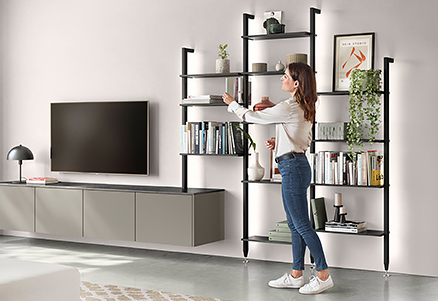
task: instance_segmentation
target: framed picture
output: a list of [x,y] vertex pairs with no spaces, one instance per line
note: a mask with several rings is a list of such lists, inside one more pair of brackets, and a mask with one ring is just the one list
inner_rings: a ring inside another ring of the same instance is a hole
[[374,68],[375,33],[364,33],[360,34],[334,35],[334,49],[333,84],[332,91],[349,91],[349,77],[352,70],[357,68],[359,69],[366,70]]

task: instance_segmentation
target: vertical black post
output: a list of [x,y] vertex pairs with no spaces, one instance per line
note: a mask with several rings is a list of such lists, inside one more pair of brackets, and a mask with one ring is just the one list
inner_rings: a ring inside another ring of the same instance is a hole
[[[188,74],[188,65],[187,61],[188,57],[187,57],[189,52],[192,53],[194,52],[194,49],[186,48],[182,48],[182,73],[181,71],[182,79],[182,99],[187,98],[188,94],[188,78],[184,76]],[[188,187],[188,180],[187,155],[182,154],[182,188],[183,192],[186,192]],[[183,105],[182,110],[182,125],[185,125],[187,121],[187,107]]]
[[383,91],[384,89],[384,267],[387,274],[389,267],[389,202],[389,160],[390,156],[389,151],[389,132],[390,134],[389,114],[389,64],[394,62],[394,58],[384,57],[384,69],[383,74],[384,80],[383,85],[384,83]]
[[[315,24],[316,20],[316,14],[320,14],[322,10],[312,7],[310,9],[310,44],[309,53],[310,51],[309,60],[309,65],[315,73],[315,64],[316,58],[315,60],[316,52],[316,45],[315,41],[316,33],[316,28]],[[315,197],[315,186],[310,186],[310,199],[316,198]],[[315,137],[316,119],[316,115],[315,117],[312,129],[312,136],[314,140]],[[311,153],[315,153],[315,143],[312,139],[311,147],[310,145],[310,151]]]
[[[243,167],[243,240],[243,255],[245,259],[248,257],[249,247],[248,237],[249,237],[249,212],[248,208],[249,190],[247,181],[248,179],[247,168],[248,170],[248,148],[244,146]],[[248,57],[249,47],[248,48],[249,40],[244,36],[248,36],[249,32],[248,25],[249,19],[254,19],[255,16],[250,14],[245,13],[243,16],[243,71],[243,96],[244,106],[247,107],[249,106],[249,99],[248,101],[249,93],[248,87],[249,75],[244,73],[249,72],[249,55]],[[248,133],[248,124],[244,123],[242,128]],[[244,137],[244,145],[246,146],[248,142],[246,137]]]
[[[309,65],[314,72],[316,71],[315,67],[316,63],[316,58],[315,60],[316,54],[316,28],[315,24],[316,20],[316,15],[321,13],[320,9],[312,7],[310,9],[310,45],[309,50],[310,54],[309,55]],[[310,151],[311,153],[315,153],[315,143],[313,139],[315,139],[316,125],[316,115],[315,115],[312,128],[312,144],[311,142]],[[309,194],[311,199],[315,199],[315,186],[311,184]],[[314,262],[314,258],[310,253],[310,258],[312,265]],[[310,217],[313,222],[313,212],[310,212]],[[314,171],[312,167],[312,174]],[[315,174],[314,177],[315,180]]]
[[310,9],[310,50],[309,66],[313,69],[311,70],[315,71],[315,55],[316,49],[315,45],[316,29],[315,23],[316,19],[316,14],[320,14],[322,10],[312,7]]

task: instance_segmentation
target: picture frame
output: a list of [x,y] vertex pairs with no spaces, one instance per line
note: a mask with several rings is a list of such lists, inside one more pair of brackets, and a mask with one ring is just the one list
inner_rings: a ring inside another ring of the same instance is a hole
[[333,92],[340,91],[349,91],[349,76],[352,70],[357,68],[363,70],[368,70],[374,68],[375,36],[375,32],[369,33],[345,34],[334,36],[334,48],[333,71],[333,79],[332,90]]

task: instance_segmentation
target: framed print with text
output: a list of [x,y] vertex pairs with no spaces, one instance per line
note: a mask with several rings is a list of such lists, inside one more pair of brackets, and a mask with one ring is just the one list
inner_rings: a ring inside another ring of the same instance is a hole
[[349,76],[352,70],[357,68],[359,69],[366,70],[374,68],[375,33],[364,33],[360,34],[334,35],[334,47],[333,86],[332,88],[333,92],[338,91],[349,91]]

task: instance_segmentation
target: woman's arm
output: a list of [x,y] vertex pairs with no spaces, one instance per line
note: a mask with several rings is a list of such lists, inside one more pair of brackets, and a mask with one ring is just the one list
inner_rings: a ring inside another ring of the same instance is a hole
[[277,123],[288,122],[290,118],[290,109],[289,105],[283,102],[278,104],[273,107],[267,108],[261,111],[253,111],[249,109],[245,108],[237,103],[229,94],[225,93],[224,92],[223,99],[224,102],[229,105],[228,111],[234,113],[243,120],[248,122],[252,122],[262,124],[272,124]]

